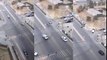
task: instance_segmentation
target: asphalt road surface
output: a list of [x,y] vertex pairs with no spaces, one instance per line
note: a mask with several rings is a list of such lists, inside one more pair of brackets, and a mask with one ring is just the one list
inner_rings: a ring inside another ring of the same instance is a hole
[[106,60],[106,56],[101,56],[98,52],[100,50],[102,50],[105,54],[106,55],[106,49],[101,45],[96,43],[87,33],[84,29],[85,28],[81,28],[82,25],[74,18],[74,21],[72,27],[73,31],[72,35],[73,34],[72,36],[74,40],[73,41],[73,59],[76,60]]
[[[3,30],[4,29],[6,33],[10,40],[11,39],[13,41],[15,41],[19,46],[23,54],[24,49],[25,50],[26,50],[28,54],[26,57],[26,55],[24,56],[28,59],[26,60],[34,60],[34,51],[33,40],[34,40],[33,36],[30,31],[27,31],[29,30],[25,27],[20,25],[20,21],[19,23],[20,19],[16,16],[18,15],[15,15],[15,14],[8,5],[7,7],[6,7],[2,5],[0,5],[0,9],[3,11],[1,11],[3,16],[4,16],[4,18],[6,21],[7,22],[6,25],[3,26]],[[10,18],[7,17],[10,16]],[[16,47],[16,46],[17,45],[13,46]],[[20,56],[19,54],[18,56]]]
[[[35,46],[34,44],[35,48],[35,52],[38,52],[39,56],[35,57],[35,60],[39,60],[43,59],[48,60],[72,60],[73,58],[72,59],[73,54],[71,53],[73,53],[72,46],[72,42],[71,44],[69,39],[68,38],[68,42],[64,42],[61,38],[61,36],[64,34],[59,34],[59,32],[55,29],[54,28],[50,23],[49,25],[49,22],[48,17],[47,19],[43,12],[41,12],[41,11],[37,6],[33,7],[35,8],[35,36],[34,34],[35,40]],[[49,40],[45,40],[42,38],[42,34],[44,33],[47,34],[49,36]]]

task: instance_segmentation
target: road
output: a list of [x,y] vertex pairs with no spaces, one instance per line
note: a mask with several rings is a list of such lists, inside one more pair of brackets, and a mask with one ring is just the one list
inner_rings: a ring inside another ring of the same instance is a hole
[[[3,28],[5,32],[9,38],[10,40],[11,38],[11,40],[14,44],[14,48],[17,48],[17,45],[16,45],[17,43],[19,47],[18,48],[21,49],[22,54],[23,54],[23,51],[26,50],[28,54],[28,56],[25,56],[27,58],[24,59],[31,60],[34,60],[34,51],[33,40],[34,40],[33,36],[30,31],[27,30],[29,29],[25,28],[27,27],[21,26],[19,21],[20,21],[19,17],[17,17],[17,15],[13,12],[15,11],[12,11],[10,7],[7,5],[6,7],[3,3],[1,6],[0,4],[0,10],[3,10],[1,12],[4,17],[3,17],[6,21],[6,25],[3,26]],[[24,58],[24,56],[23,56],[23,57],[21,56],[23,55],[18,55],[18,56],[23,58]],[[7,17],[10,16],[10,18]],[[25,60],[23,59],[21,59],[23,60]]]
[[72,35],[73,34],[72,36],[74,40],[73,41],[73,56],[74,60],[106,60],[106,56],[102,56],[97,52],[100,50],[104,51],[104,53],[106,53],[106,49],[101,45],[95,42],[97,41],[93,40],[93,38],[91,38],[88,34],[84,29],[85,28],[81,28],[82,25],[74,18],[74,21],[72,27],[73,31]]
[[[50,21],[46,16],[47,15],[43,15],[45,14],[36,6],[34,6],[35,10],[35,29],[34,33],[35,31],[34,35],[35,33],[34,37],[35,41],[34,47],[35,45],[34,49],[35,47],[35,52],[38,52],[39,56],[35,57],[35,60],[40,60],[44,59],[49,60],[73,60],[72,56],[73,56],[72,44],[70,40],[67,41],[69,42],[64,42],[61,38],[62,35],[65,35],[63,34],[61,34],[58,30],[55,30],[57,29],[52,26],[54,25],[49,24],[49,20]],[[46,41],[42,38],[42,34],[44,33],[47,34],[49,36],[49,40],[46,40]]]
[[[106,55],[106,51],[105,53],[106,50],[103,46],[96,43],[95,42],[88,34],[84,29],[85,28],[80,28],[82,27],[81,23],[77,21],[78,20],[74,18],[74,22],[70,24],[73,26],[71,26],[73,30],[72,36],[73,40],[73,47],[71,47],[73,50],[73,59],[76,60],[104,60],[107,58],[105,57],[107,56],[102,56],[97,52],[100,50],[104,51],[105,55]],[[57,39],[64,34],[57,34],[61,32],[56,31],[56,29],[52,27],[52,23],[50,26],[49,22],[50,20],[46,18],[46,14],[45,16],[44,13],[38,9],[39,8],[35,6],[34,9],[35,7],[35,16],[36,14],[35,18],[36,16],[35,22],[36,20],[36,25],[37,27],[35,28],[37,33],[38,30],[38,34],[36,34],[36,37],[39,33],[41,35],[39,36],[38,36],[39,38],[37,38],[39,39],[34,38],[39,41],[37,42],[36,40],[36,43],[35,43],[37,47],[35,47],[35,51],[37,51],[37,53],[39,49],[40,50],[40,49],[42,50],[38,53],[42,52],[42,53],[40,54],[44,56],[41,57],[45,59],[49,57],[44,55],[45,54],[45,51],[50,54],[51,53],[47,52],[47,48],[49,50],[49,47],[47,47],[46,46],[45,44],[42,44],[46,42],[42,39],[41,34],[43,33],[47,33],[48,34],[50,38],[54,38],[52,39],[56,44],[54,45],[57,45],[55,49],[54,47],[53,49],[50,47],[54,52],[54,49],[55,51],[57,47],[59,50],[64,47],[61,47],[66,45],[67,47],[70,46],[67,42],[68,45],[62,43],[64,42],[61,42],[61,39]],[[52,41],[48,43],[46,41],[47,46],[49,45],[48,44],[51,46],[49,43],[51,43],[52,45],[53,47]],[[44,49],[43,51],[41,48],[42,48]],[[46,48],[43,48],[44,46]],[[39,40],[40,37],[41,39]],[[40,56],[39,58],[41,58]],[[50,35],[51,34],[53,35]],[[42,45],[39,45],[40,44]]]

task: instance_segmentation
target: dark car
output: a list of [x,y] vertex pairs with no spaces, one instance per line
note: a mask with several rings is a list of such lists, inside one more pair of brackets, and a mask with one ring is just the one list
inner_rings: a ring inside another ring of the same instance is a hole
[[26,17],[34,16],[34,12],[32,12],[24,14],[26,15]]
[[103,51],[101,50],[100,50],[97,52],[101,55],[105,55]]
[[67,23],[72,22],[73,21],[73,17],[69,17],[71,18],[64,18],[64,22]]
[[23,50],[24,55],[27,56],[28,56],[28,52],[25,50]]

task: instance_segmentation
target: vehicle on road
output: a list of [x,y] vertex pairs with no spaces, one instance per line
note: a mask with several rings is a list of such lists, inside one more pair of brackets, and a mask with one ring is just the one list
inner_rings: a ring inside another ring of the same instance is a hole
[[91,32],[94,33],[95,31],[95,29],[92,29]]
[[42,37],[46,40],[48,40],[49,37],[47,36],[49,35],[43,34],[42,33]]
[[25,50],[23,50],[24,55],[27,56],[28,56],[28,52]]
[[38,52],[34,52],[34,56],[38,56]]
[[67,32],[63,30],[61,30],[63,33],[67,35]]
[[105,55],[103,51],[101,50],[100,50],[97,52],[101,55]]
[[63,36],[60,37],[64,40],[63,41],[67,42],[67,40],[68,42],[67,37]]
[[65,19],[64,17],[64,22],[67,23],[72,22],[73,21],[73,17],[66,17]]
[[32,12],[28,13],[25,14],[27,18],[28,17],[34,16],[34,12]]

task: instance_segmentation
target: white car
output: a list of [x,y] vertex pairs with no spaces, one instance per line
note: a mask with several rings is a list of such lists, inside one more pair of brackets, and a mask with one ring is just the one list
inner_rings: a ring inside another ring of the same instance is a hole
[[95,31],[95,29],[91,29],[93,30],[90,32],[94,33]]
[[48,40],[48,36],[46,34],[42,34],[42,37],[46,40]]
[[38,52],[34,52],[34,56],[38,56]]
[[68,42],[67,37],[63,36],[60,37],[64,40],[63,41],[67,42],[67,40]]

